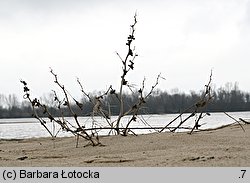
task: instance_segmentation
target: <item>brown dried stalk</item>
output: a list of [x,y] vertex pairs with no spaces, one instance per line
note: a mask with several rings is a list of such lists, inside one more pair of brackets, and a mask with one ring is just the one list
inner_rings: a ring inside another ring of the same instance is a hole
[[[235,118],[224,111],[224,114],[228,116],[228,117],[232,119],[237,123],[239,124],[243,131],[244,133],[245,131],[245,130],[238,120],[236,119]],[[246,123],[247,125],[247,122],[241,118],[239,118],[239,120]]]
[[[133,47],[133,43],[135,39],[135,27],[137,23],[137,13],[134,16],[134,22],[131,26],[131,31],[127,39],[127,53],[124,59],[117,53],[118,56],[122,62],[122,72],[119,93],[118,93],[110,86],[104,93],[94,97],[91,96],[85,92],[83,86],[77,77],[77,81],[79,85],[84,96],[92,103],[93,107],[93,114],[92,128],[86,128],[85,126],[81,126],[76,113],[71,103],[72,99],[78,107],[83,111],[83,104],[78,101],[68,92],[63,84],[59,82],[57,74],[50,68],[50,73],[53,75],[55,84],[62,90],[65,99],[59,100],[58,96],[55,91],[53,91],[55,96],[54,100],[57,104],[57,107],[61,114],[60,118],[56,119],[51,115],[46,106],[41,104],[37,99],[32,100],[29,94],[29,90],[25,81],[21,81],[24,85],[25,95],[32,105],[35,117],[36,117],[52,136],[53,135],[46,126],[43,120],[36,112],[35,107],[42,108],[44,112],[51,121],[56,123],[60,125],[61,129],[65,130],[74,134],[77,138],[77,146],[78,144],[79,137],[82,137],[90,142],[94,146],[98,145],[100,144],[97,130],[107,128],[105,129],[110,129],[110,132],[114,130],[118,134],[123,131],[123,135],[127,135],[129,130],[133,133],[131,130],[130,125],[133,121],[136,121],[139,111],[143,106],[146,102],[147,98],[152,94],[154,89],[159,83],[159,79],[162,78],[160,74],[158,76],[155,83],[146,95],[144,91],[145,87],[145,78],[142,83],[142,87],[138,91],[138,100],[129,110],[125,111],[124,106],[124,98],[123,92],[126,85],[132,92],[131,86],[127,80],[127,73],[134,69],[134,62],[136,57],[139,56],[135,52],[135,47]],[[110,111],[108,112],[103,108],[102,100],[109,95],[114,95],[118,99],[119,103],[119,115],[116,121],[111,122],[110,115],[111,117]],[[109,127],[94,128],[94,116],[97,115],[104,117]],[[75,125],[65,119],[63,112],[62,107],[66,107],[72,116],[73,116]],[[131,119],[130,119],[125,128],[121,128],[120,126],[121,119],[126,115],[132,115]]]
[[25,93],[24,98],[29,100],[32,106],[33,112],[33,116],[37,119],[53,138],[57,137],[50,131],[46,125],[46,121],[41,117],[38,115],[37,110],[41,109],[43,110],[43,114],[47,116],[48,119],[52,122],[54,122],[60,125],[61,129],[66,130],[64,131],[70,132],[74,135],[77,136],[77,147],[78,145],[78,141],[79,137],[81,137],[87,140],[91,143],[91,145],[95,146],[100,144],[98,136],[94,136],[93,133],[91,135],[89,134],[85,131],[85,127],[80,125],[78,118],[76,114],[73,110],[69,101],[68,93],[67,92],[64,86],[58,82],[58,79],[56,74],[51,69],[50,73],[51,72],[55,78],[55,83],[62,89],[66,99],[65,100],[63,104],[58,98],[55,92],[54,91],[55,97],[55,101],[59,102],[58,103],[58,109],[61,109],[61,105],[63,105],[67,106],[71,113],[73,114],[77,127],[76,127],[65,120],[62,112],[61,111],[62,116],[62,120],[60,119],[55,119],[49,111],[46,105],[40,103],[40,101],[36,98],[32,100],[30,97],[29,89],[26,82],[22,80],[20,81],[24,86],[24,91]]
[[54,140],[55,137],[54,134],[50,131],[46,125],[46,121],[39,117],[38,113],[37,112],[36,107],[41,108],[43,109],[44,113],[47,113],[48,114],[48,118],[52,120],[54,120],[54,119],[50,113],[48,111],[46,106],[41,104],[39,100],[36,98],[32,100],[30,97],[30,92],[29,94],[30,89],[27,87],[27,83],[25,81],[21,80],[19,81],[24,85],[23,90],[24,88],[24,93],[25,93],[23,97],[24,99],[28,99],[31,104],[33,113],[32,116],[35,117],[46,130]]
[[[211,89],[212,75],[212,71],[211,71],[208,84],[205,85],[205,91],[202,96],[201,99],[194,104],[187,108],[175,118],[166,125],[160,132],[164,131],[167,127],[171,132],[175,132],[178,128],[179,129],[181,125],[185,123],[186,121],[192,117],[197,116],[195,115],[199,114],[197,119],[195,120],[195,124],[194,126],[189,133],[190,134],[195,130],[193,129],[197,129],[200,127],[199,122],[202,118],[208,113],[205,113],[205,115],[203,115],[204,111],[203,111],[204,109],[209,103],[212,99],[213,98],[211,94]],[[178,119],[179,118],[181,118],[181,121],[178,126],[177,126],[172,129],[169,128],[169,124],[170,125]],[[190,115],[183,120],[182,119],[182,115],[185,113],[190,111],[190,110],[192,111]]]
[[137,14],[135,14],[134,17],[134,22],[131,26],[131,32],[129,36],[128,37],[126,45],[128,46],[128,50],[124,60],[121,57],[118,52],[117,54],[120,59],[121,59],[123,67],[122,66],[123,72],[121,78],[120,88],[118,98],[119,98],[120,106],[120,111],[116,124],[116,128],[117,134],[120,134],[120,130],[119,130],[121,118],[124,116],[124,110],[123,91],[123,87],[127,85],[128,85],[128,81],[126,79],[127,74],[129,71],[134,69],[134,61],[137,56],[138,56],[135,52],[134,54],[134,49],[132,49],[132,44],[135,39],[135,35],[134,37],[135,31],[135,27],[137,23]]
[[[113,124],[114,123],[110,122],[110,115],[107,111],[102,108],[102,102],[101,100],[110,93],[112,93],[113,90],[111,85],[107,90],[107,91],[102,94],[98,96],[94,97],[94,99],[91,98],[89,94],[88,94],[84,91],[83,86],[78,77],[77,81],[81,89],[81,91],[85,97],[87,97],[92,104],[93,106],[92,118],[94,118],[95,114],[96,114],[103,117],[105,119],[109,126],[113,128]],[[95,120],[92,121],[92,126],[95,125],[93,124]]]
[[[77,125],[77,129],[74,132],[74,133],[77,137],[77,143],[78,145],[79,136],[84,137],[85,139],[90,141],[93,146],[99,145],[100,144],[98,135],[98,133],[96,138],[93,132],[90,136],[85,130],[85,126],[81,126],[78,120],[78,116],[77,115],[72,108],[71,103],[70,103],[68,94],[69,92],[65,89],[64,85],[63,85],[58,81],[58,77],[57,76],[53,71],[52,68],[50,71],[53,76],[54,76],[55,80],[54,82],[60,87],[64,94],[66,100],[65,101],[64,105],[66,105],[73,116],[75,121]],[[75,99],[69,94],[75,102],[78,107],[82,108],[82,106],[80,102],[79,102]]]
[[[151,89],[146,96],[143,95],[145,87],[145,77],[142,83],[142,87],[138,90],[139,96],[137,103],[132,106],[128,111],[123,114],[126,115],[132,114],[132,116],[128,123],[127,123],[126,127],[123,131],[123,135],[126,136],[128,134],[128,130],[131,123],[132,122],[137,120],[137,118],[139,111],[146,102],[146,101],[148,98],[153,92],[155,88],[159,83],[159,79],[166,79],[162,77],[160,73],[157,77],[155,84],[151,87]],[[130,130],[131,132],[131,129]]]

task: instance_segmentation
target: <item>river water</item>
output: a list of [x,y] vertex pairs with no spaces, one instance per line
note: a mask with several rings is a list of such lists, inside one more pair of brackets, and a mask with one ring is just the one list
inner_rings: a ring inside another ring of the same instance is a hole
[[[32,118],[16,118],[14,119],[0,119],[0,139],[19,139],[23,138],[44,137],[49,137],[49,134],[44,128],[36,119]],[[179,115],[177,114],[165,114],[163,115],[147,115],[139,116],[136,122],[131,123],[131,127],[145,127],[145,123],[147,123],[153,127],[163,127]],[[211,113],[200,120],[200,124],[203,126],[199,127],[202,129],[213,128],[236,122],[230,118],[223,113]],[[71,136],[72,134],[60,130],[59,126],[55,125],[49,122],[47,124],[49,129],[55,133],[59,132],[57,136],[62,137],[67,136]],[[250,121],[250,111],[246,112],[233,112],[227,113],[237,119],[241,118]],[[89,117],[78,117],[81,124],[87,127],[91,127],[93,123],[93,118]],[[95,126],[107,127],[107,124],[103,118],[99,117],[95,117]],[[185,122],[181,127],[188,127],[193,128],[195,120],[195,115],[194,117]],[[150,129],[152,130],[132,130],[137,134],[142,134],[155,132],[157,131]],[[127,116],[125,116],[122,122],[124,128],[127,122],[130,118]],[[181,119],[177,119],[171,126],[176,126],[180,123]],[[104,135],[108,133],[108,131],[101,130],[98,135]],[[117,116],[112,116],[111,121],[117,120]],[[70,121],[74,124],[73,118],[66,118]],[[190,114],[185,114],[182,118],[182,120],[189,115]],[[179,131],[184,131],[180,129]]]

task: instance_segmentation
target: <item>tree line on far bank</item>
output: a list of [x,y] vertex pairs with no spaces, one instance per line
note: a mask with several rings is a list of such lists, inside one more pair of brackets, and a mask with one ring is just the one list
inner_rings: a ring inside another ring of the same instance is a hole
[[[202,92],[197,92],[191,91],[189,94],[180,92],[177,90],[173,92],[169,92],[158,90],[156,90],[147,100],[144,106],[139,113],[144,114],[159,114],[178,113],[182,111],[200,99]],[[220,112],[227,111],[225,112],[244,111],[250,111],[250,92],[244,92],[240,90],[237,83],[228,83],[223,87],[221,87],[213,91],[213,99],[206,109],[207,112]],[[0,94],[0,118],[21,118],[32,117],[32,109],[29,102],[24,100],[20,102],[15,93],[7,96]],[[119,102],[115,97],[111,95],[106,95],[102,100],[102,106],[104,110],[113,115],[119,115],[119,110],[117,107]],[[56,104],[52,101],[54,101],[54,97],[53,93],[46,95],[38,99],[48,106],[49,106],[49,110],[53,116],[60,116],[61,114],[58,110]],[[86,98],[82,98],[81,101],[82,101],[83,107],[81,111],[77,106],[73,106],[77,112],[78,116],[87,116],[92,115],[93,109],[93,104]],[[134,105],[138,98],[137,94],[124,94],[124,99],[125,109],[130,108]],[[70,113],[65,108],[64,112],[64,116],[70,116]],[[96,93],[93,93],[89,95],[94,98]],[[43,113],[41,110],[40,112],[41,116]]]

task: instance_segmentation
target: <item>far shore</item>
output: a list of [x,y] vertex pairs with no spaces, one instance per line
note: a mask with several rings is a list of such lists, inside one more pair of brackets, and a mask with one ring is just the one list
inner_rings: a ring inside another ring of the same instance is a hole
[[75,147],[76,141],[74,137],[69,137],[57,138],[53,140],[50,138],[38,138],[24,139],[0,140],[0,166],[5,167],[14,166],[27,166],[31,167],[38,166],[79,166],[118,167],[207,167],[250,167],[250,125],[243,125],[245,133],[239,125],[233,125],[214,130],[196,132],[191,135],[184,133],[175,133],[165,132],[160,134],[156,133],[136,136],[115,136],[99,137],[103,145],[95,147],[89,146],[84,146],[88,143],[81,138],[78,149]]

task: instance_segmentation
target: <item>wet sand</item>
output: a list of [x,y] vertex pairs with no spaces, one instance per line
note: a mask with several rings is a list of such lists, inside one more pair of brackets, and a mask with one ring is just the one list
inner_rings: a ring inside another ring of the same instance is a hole
[[244,125],[245,133],[239,125],[235,125],[215,130],[198,132],[191,135],[185,133],[171,133],[167,132],[159,134],[158,133],[143,135],[122,137],[124,136],[116,136],[100,137],[103,146],[94,147],[90,146],[83,147],[88,143],[81,138],[78,149],[76,146],[76,141],[74,137],[56,138],[54,141],[49,138],[40,138],[24,139],[0,140],[0,166],[4,167],[15,166],[23,167],[24,166],[75,166],[84,167],[82,166],[115,167],[119,166],[126,167],[186,167],[233,167],[237,166],[250,167],[250,125]]

